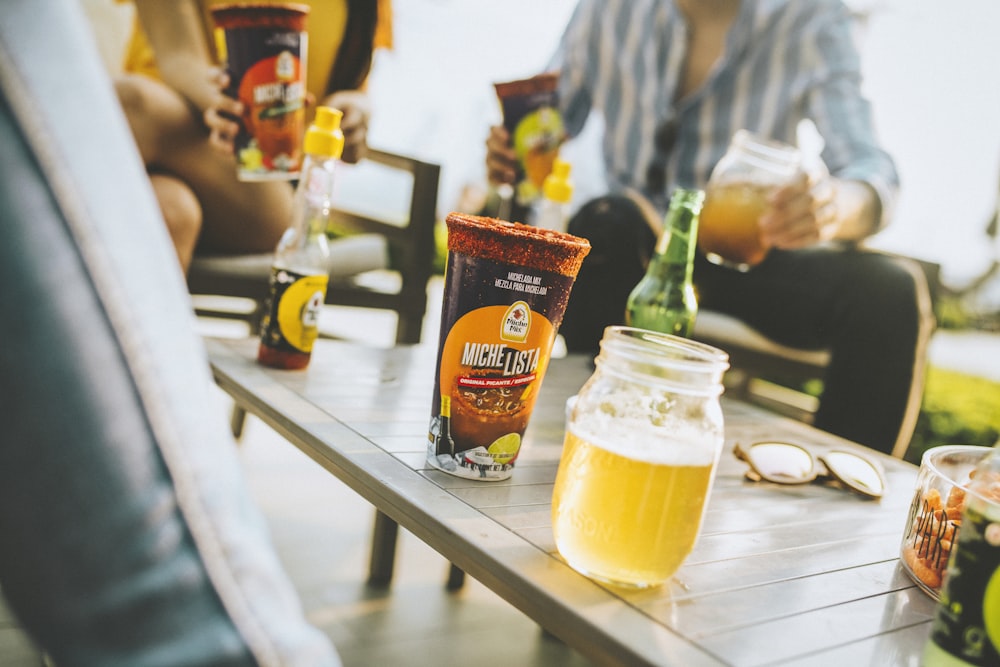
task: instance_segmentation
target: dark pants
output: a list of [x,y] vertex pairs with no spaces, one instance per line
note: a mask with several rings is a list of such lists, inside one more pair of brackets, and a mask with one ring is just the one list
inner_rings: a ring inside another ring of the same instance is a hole
[[[933,322],[926,280],[915,262],[871,251],[825,247],[794,251],[772,250],[762,264],[745,273],[712,264],[699,255],[694,266],[699,308],[733,315],[780,344],[807,349],[829,349],[832,357],[824,378],[824,389],[815,421],[817,427],[885,452],[891,452],[898,438],[911,436],[915,409],[919,409],[925,347]],[[637,258],[652,252],[652,243],[636,251],[609,247],[633,242],[649,223],[624,211],[614,222],[590,214],[585,206],[570,223],[570,232],[590,239],[598,261],[585,260],[572,293],[561,330],[571,351],[596,351],[599,319],[605,325],[622,323],[628,292],[643,273]]]

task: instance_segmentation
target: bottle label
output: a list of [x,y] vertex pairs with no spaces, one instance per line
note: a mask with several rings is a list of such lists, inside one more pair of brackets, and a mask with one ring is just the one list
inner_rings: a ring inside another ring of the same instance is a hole
[[965,512],[957,543],[950,557],[945,582],[931,632],[931,641],[947,652],[975,666],[1000,665],[1000,523],[991,520],[970,506]]
[[293,352],[310,353],[318,334],[318,321],[321,308],[325,300],[328,278],[326,274],[302,274],[280,268],[273,268],[270,280],[270,290],[262,325],[261,343],[275,349]]
[[[234,142],[240,180],[250,181],[294,179],[300,171],[302,160],[302,135],[305,130],[306,108],[306,73],[307,35],[305,31],[272,24],[265,11],[261,16],[252,15],[240,22],[224,29],[224,38],[231,84],[226,92],[243,103],[245,111],[240,121],[240,128]],[[257,8],[247,8],[248,14]]]
[[548,361],[549,354],[574,280],[570,277],[450,252],[436,380],[436,395],[429,431],[428,460],[434,466],[458,476],[477,479],[503,479],[510,476]]

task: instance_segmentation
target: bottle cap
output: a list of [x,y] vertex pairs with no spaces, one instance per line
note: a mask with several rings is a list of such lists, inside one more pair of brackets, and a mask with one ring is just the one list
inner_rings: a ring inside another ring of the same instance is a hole
[[338,109],[321,106],[317,108],[314,120],[306,132],[303,147],[306,154],[320,156],[326,158],[340,158],[342,154],[344,145],[344,136],[340,126],[343,113]]
[[557,158],[554,162],[552,171],[545,179],[543,183],[543,195],[548,199],[560,203],[567,203],[571,200],[573,193],[573,184],[569,177],[571,170],[571,165],[564,160]]

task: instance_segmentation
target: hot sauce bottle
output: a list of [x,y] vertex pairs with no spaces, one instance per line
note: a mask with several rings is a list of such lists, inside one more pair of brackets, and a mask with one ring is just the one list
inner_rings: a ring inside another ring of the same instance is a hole
[[261,326],[261,338],[257,361],[266,366],[283,369],[302,369],[308,365],[314,342],[318,336],[318,317],[325,299],[329,275],[328,263],[330,254],[326,232],[332,206],[335,167],[342,153],[344,140],[340,126],[342,111],[327,107],[318,107],[314,122],[306,133],[303,146],[306,156],[294,200],[292,223],[280,240],[276,250],[269,286],[269,293]]

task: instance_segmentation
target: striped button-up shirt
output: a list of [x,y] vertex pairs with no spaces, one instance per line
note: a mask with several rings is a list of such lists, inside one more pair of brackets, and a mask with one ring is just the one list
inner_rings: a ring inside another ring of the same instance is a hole
[[605,127],[602,149],[607,180],[612,190],[631,188],[643,193],[662,211],[674,186],[704,187],[715,164],[722,158],[734,133],[741,128],[794,144],[799,122],[812,120],[825,142],[822,157],[833,176],[870,183],[881,199],[884,223],[895,199],[899,181],[892,159],[876,142],[870,105],[861,92],[860,61],[853,39],[850,13],[840,0],[744,0],[727,38],[723,55],[702,87],[677,100],[688,42],[686,19],[672,0],[581,0],[567,27],[552,66],[560,70],[560,103],[570,137],[579,133],[592,109],[602,115]]

